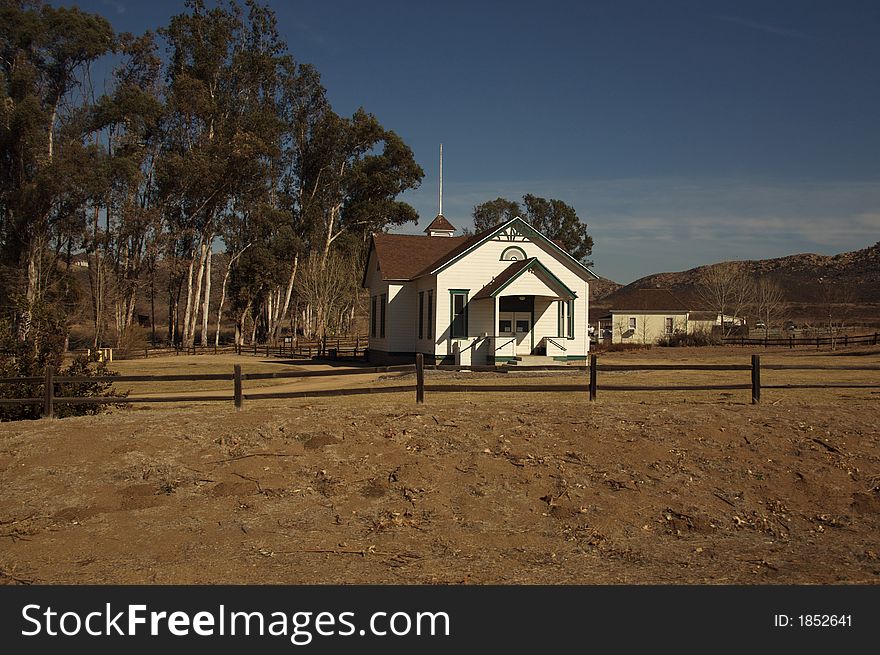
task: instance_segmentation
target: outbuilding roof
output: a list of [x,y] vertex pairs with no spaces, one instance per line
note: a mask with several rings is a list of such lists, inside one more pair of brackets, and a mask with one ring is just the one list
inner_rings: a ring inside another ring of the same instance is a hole
[[626,291],[616,292],[607,298],[610,303],[611,312],[635,311],[640,312],[671,313],[688,313],[688,308],[677,296],[667,289],[635,289]]

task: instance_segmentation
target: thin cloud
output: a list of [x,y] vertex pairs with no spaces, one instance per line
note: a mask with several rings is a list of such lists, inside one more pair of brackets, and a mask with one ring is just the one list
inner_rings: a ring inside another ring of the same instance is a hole
[[102,4],[107,7],[109,7],[114,10],[116,14],[120,15],[126,13],[127,9],[125,5],[117,0],[102,0]]
[[716,20],[720,20],[740,25],[752,29],[782,36],[797,38],[812,38],[807,34],[794,29],[782,28],[746,19],[733,16],[721,15],[713,16]]
[[[596,240],[593,255],[596,273],[624,283],[654,272],[682,270],[719,261],[735,259],[761,259],[814,251],[826,255],[864,248],[876,242],[880,233],[880,180],[816,181],[733,179],[629,178],[597,180],[528,180],[485,182],[448,182],[444,186],[444,214],[459,228],[470,227],[473,205],[499,196],[517,200],[526,191],[543,197],[558,198],[574,206]],[[421,214],[421,226],[402,226],[401,232],[419,233],[437,212],[436,188],[430,181],[417,190],[406,194],[403,199],[413,204]]]

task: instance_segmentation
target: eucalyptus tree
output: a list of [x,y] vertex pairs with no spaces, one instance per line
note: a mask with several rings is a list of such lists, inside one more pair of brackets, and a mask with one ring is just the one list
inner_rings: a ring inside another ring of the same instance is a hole
[[[159,127],[164,111],[161,77],[162,63],[157,53],[155,40],[151,32],[139,37],[126,34],[120,35],[120,50],[124,58],[114,72],[114,86],[110,93],[101,97],[97,102],[92,115],[93,129],[106,140],[107,172],[107,192],[104,204],[106,231],[103,255],[114,278],[113,299],[117,342],[133,322],[137,298],[148,263],[156,257],[163,229],[155,188],[155,171],[161,143]],[[104,271],[100,241],[96,223],[90,265],[95,279]],[[102,296],[92,293],[97,306],[103,302]],[[100,336],[96,330],[95,341],[97,347]]]
[[174,205],[179,237],[177,250],[188,253],[186,277],[180,280],[186,291],[182,340],[185,346],[193,345],[200,311],[202,315],[202,344],[207,343],[207,321],[210,305],[211,258],[215,241],[222,231],[221,218],[227,215],[234,196],[258,186],[271,190],[276,178],[282,126],[277,109],[278,69],[286,59],[284,42],[279,39],[272,11],[253,2],[246,3],[247,15],[236,3],[207,9],[201,0],[193,0],[187,4],[189,12],[173,17],[163,32],[170,50],[168,113],[161,188]]
[[0,300],[4,307],[13,307],[18,339],[29,338],[35,309],[47,300],[46,295],[60,279],[59,253],[79,229],[82,216],[80,205],[69,201],[82,193],[82,180],[70,181],[90,155],[83,147],[82,109],[88,102],[80,92],[90,64],[112,49],[114,40],[113,30],[105,18],[83,12],[76,8],[53,7],[36,2],[5,0],[0,5],[0,264],[3,270]]
[[302,209],[305,222],[310,228],[308,236],[311,247],[319,252],[321,267],[325,266],[333,243],[344,234],[354,234],[361,237],[364,243],[371,232],[418,220],[417,212],[409,204],[396,200],[398,195],[419,185],[424,175],[423,170],[415,161],[411,150],[397,134],[382,127],[375,116],[360,108],[351,118],[344,118],[331,111],[325,112],[317,125],[302,162],[301,182],[304,189]]

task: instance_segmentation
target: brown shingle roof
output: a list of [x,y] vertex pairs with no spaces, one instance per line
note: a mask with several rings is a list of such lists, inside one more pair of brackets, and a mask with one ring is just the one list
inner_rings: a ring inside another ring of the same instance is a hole
[[[426,274],[442,266],[470,248],[481,240],[489,233],[495,230],[497,226],[473,235],[469,237],[453,237],[456,241],[456,246],[420,271],[416,277]],[[430,238],[452,240],[448,237],[428,237]]]
[[620,292],[616,292],[607,298],[613,311],[627,311],[670,312],[681,313],[689,310],[676,296],[666,289],[636,289]]
[[485,286],[474,296],[474,300],[490,297],[493,292],[505,284],[516,275],[535,260],[535,258],[527,258],[520,261],[513,262],[494,278],[490,283]]
[[429,233],[431,231],[455,231],[456,229],[442,214],[438,214],[423,232]]
[[432,237],[417,235],[408,235],[379,233],[373,235],[373,242],[379,261],[380,272],[383,280],[407,280],[415,278],[418,274],[470,238],[462,236],[456,237]]

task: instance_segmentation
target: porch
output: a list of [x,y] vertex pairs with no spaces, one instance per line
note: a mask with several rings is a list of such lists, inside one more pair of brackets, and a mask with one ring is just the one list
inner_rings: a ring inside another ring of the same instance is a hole
[[527,259],[510,266],[475,295],[469,304],[469,313],[472,323],[471,334],[481,335],[469,346],[459,347],[458,360],[464,365],[463,359],[470,359],[473,364],[503,364],[521,357],[544,356],[560,360],[567,359],[574,334],[574,300],[578,296],[535,259]]

